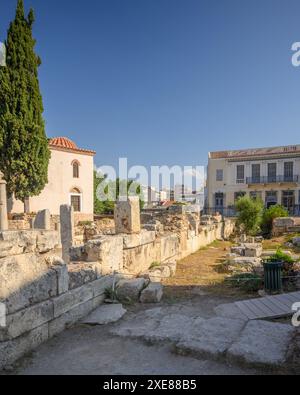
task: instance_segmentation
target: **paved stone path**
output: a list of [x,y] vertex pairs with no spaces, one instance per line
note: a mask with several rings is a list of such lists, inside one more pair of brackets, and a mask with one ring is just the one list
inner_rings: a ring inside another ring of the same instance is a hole
[[208,358],[214,360],[222,360],[231,362],[242,363],[250,367],[280,368],[286,365],[290,346],[295,334],[295,328],[288,324],[274,323],[263,321],[250,321],[220,317],[214,317],[206,319],[197,316],[193,317],[183,314],[172,314],[161,308],[155,308],[140,313],[130,320],[124,322],[119,326],[111,330],[112,334],[124,337],[139,338],[152,343],[170,343],[175,346],[178,353],[186,355],[191,355],[198,358]]

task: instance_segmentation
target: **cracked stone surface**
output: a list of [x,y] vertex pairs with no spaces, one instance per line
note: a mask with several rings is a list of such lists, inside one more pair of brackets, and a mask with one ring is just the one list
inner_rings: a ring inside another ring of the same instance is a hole
[[209,357],[213,359],[218,359],[223,356],[227,350],[240,334],[245,325],[245,322],[241,320],[230,319],[226,319],[222,317],[217,317],[206,320],[200,319],[195,321],[191,331],[186,333],[176,347],[177,351],[181,353],[189,353],[197,357]]
[[104,325],[106,324],[115,322],[119,320],[126,314],[127,310],[123,308],[124,307],[120,304],[111,304],[107,305],[102,305],[81,321],[83,322],[81,323],[92,325]]
[[287,360],[287,352],[295,331],[293,327],[287,324],[274,323],[265,321],[250,321],[246,326],[241,335],[232,345],[228,351],[227,356],[229,361],[232,362],[243,363],[247,365],[276,367],[284,365]]

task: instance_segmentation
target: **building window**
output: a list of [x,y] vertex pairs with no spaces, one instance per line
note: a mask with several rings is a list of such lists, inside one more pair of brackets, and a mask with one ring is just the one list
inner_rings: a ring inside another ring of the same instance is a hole
[[224,194],[222,193],[216,193],[215,196],[215,207],[218,208],[223,208],[224,206]]
[[259,182],[260,180],[260,164],[252,164],[252,182]]
[[73,206],[74,212],[81,212],[81,207],[82,204],[81,199],[82,195],[79,189],[75,188],[71,191],[70,197],[70,201],[72,208]]
[[268,163],[268,182],[276,182],[277,174],[277,164],[275,163]]
[[284,180],[287,181],[292,181],[293,179],[293,173],[294,163],[292,162],[285,162],[284,165]]
[[245,179],[244,181],[245,176],[244,165],[237,165],[237,183],[240,184],[244,183]]
[[79,178],[79,162],[75,161],[72,163],[73,169],[73,178]]
[[216,181],[223,181],[223,169],[217,169],[216,172]]
[[266,194],[265,203],[267,208],[271,207],[270,206],[278,204],[277,203],[277,191],[267,191]]
[[235,202],[240,198],[245,196],[246,194],[246,192],[245,192],[239,191],[241,192],[235,192],[234,194],[234,198]]
[[254,200],[258,199],[262,199],[262,192],[260,191],[251,191],[250,194],[250,198]]
[[283,191],[282,194],[282,205],[289,210],[292,209],[295,203],[295,195],[294,191]]

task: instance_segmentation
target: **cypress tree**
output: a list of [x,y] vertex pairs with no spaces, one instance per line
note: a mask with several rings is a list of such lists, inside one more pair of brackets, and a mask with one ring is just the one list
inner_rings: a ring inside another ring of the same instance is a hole
[[0,170],[4,173],[4,177],[7,182],[7,189],[9,197],[13,195],[24,203],[28,202],[29,197],[39,195],[47,182],[49,160],[50,156],[43,117],[43,107],[38,78],[38,68],[42,62],[35,52],[35,41],[32,35],[32,28],[34,21],[34,13],[32,8],[27,17],[25,17],[23,0],[18,0],[15,19],[10,25],[5,43],[6,47],[6,67],[0,67]]

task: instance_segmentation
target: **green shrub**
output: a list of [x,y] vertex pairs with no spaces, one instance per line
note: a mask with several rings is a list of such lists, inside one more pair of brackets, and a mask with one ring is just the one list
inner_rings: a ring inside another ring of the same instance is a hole
[[237,212],[237,224],[244,233],[251,235],[256,235],[260,231],[260,227],[263,208],[263,203],[261,199],[253,199],[247,196],[244,196],[239,198],[235,205]]
[[291,264],[295,263],[294,259],[288,254],[285,253],[279,248],[275,254],[270,257],[267,261],[268,262],[281,262]]
[[274,205],[264,210],[262,216],[261,228],[263,233],[267,235],[271,235],[273,221],[274,219],[284,217],[288,217],[289,215],[288,211],[282,206],[280,205]]
[[241,274],[237,274],[233,276],[229,279],[231,282],[233,287],[242,289],[243,291],[248,292],[258,292],[263,286],[263,279],[252,273],[243,273]]

